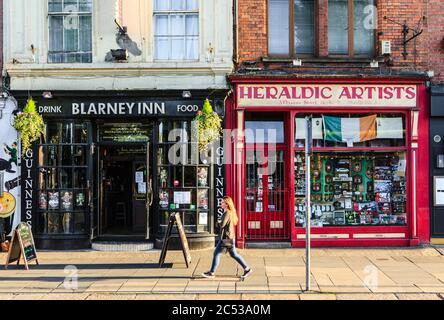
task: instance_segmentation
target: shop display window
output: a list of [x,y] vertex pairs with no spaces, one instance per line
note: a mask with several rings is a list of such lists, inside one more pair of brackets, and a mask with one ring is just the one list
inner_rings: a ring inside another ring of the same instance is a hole
[[[313,115],[313,127],[314,151],[311,161],[311,222],[313,227],[346,226],[407,226],[407,166],[405,142],[405,118],[401,115],[372,115],[376,132],[368,140],[359,142],[342,141],[338,133],[340,126],[336,127],[336,133],[327,127],[323,115]],[[301,119],[305,119],[299,115],[296,119],[296,139],[294,163],[295,177],[295,222],[297,227],[305,227],[306,211],[305,199],[306,183],[305,153],[300,146],[302,135],[305,129]],[[341,122],[349,125],[358,118],[358,122],[370,115],[348,115],[347,120]],[[354,129],[341,129],[352,139]],[[378,148],[369,148],[374,143]],[[337,134],[332,139],[327,136]],[[341,120],[333,119],[340,124]],[[342,114],[338,119],[345,118]],[[315,122],[319,120],[321,124]]]
[[45,138],[39,146],[38,165],[38,219],[37,223],[39,234],[83,234],[87,233],[88,197],[87,183],[88,177],[87,155],[89,151],[88,138],[88,124],[82,124],[71,122],[49,122],[46,126]]
[[[191,151],[193,147],[197,149],[197,145],[192,146],[191,135],[191,121],[165,121],[161,120],[159,126],[157,148],[157,180],[158,192],[157,196],[160,215],[160,231],[165,233],[169,219],[169,215],[173,212],[180,212],[185,231],[190,233],[199,232],[210,232],[210,227],[209,213],[211,202],[210,182],[211,180],[211,167],[200,159],[191,159],[193,152]],[[169,141],[169,134],[170,130],[177,130],[174,135],[178,135],[183,139],[180,139],[183,145],[180,144],[178,136],[174,141]],[[179,159],[178,163],[171,162],[171,156],[175,157]],[[172,148],[176,147],[176,155]]]

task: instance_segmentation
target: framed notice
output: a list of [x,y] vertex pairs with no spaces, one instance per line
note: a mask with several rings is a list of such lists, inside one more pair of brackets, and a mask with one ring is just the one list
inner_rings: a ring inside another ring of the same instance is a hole
[[435,176],[434,179],[434,206],[444,206],[444,176]]
[[189,192],[174,192],[174,203],[179,204],[190,204],[191,202],[191,192],[187,191]]

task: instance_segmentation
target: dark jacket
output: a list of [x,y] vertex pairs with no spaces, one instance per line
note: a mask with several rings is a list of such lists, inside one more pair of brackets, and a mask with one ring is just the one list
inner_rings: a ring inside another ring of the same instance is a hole
[[231,220],[231,217],[228,211],[225,211],[223,217],[222,216],[222,221],[220,224],[220,232],[221,240],[223,235],[224,229],[226,230],[226,239],[235,239],[235,227]]

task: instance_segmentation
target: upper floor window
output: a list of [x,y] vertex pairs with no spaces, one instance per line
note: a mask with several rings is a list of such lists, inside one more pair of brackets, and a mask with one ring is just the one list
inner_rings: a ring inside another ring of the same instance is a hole
[[198,48],[199,36],[199,9],[198,0],[155,0],[154,3],[154,32],[155,60],[198,60],[199,56]]
[[[302,55],[313,55],[321,51],[317,44],[322,45],[328,42],[328,55],[333,56],[374,56],[375,12],[375,0],[328,0],[328,3],[315,0],[268,0],[268,51],[270,56],[296,57]],[[322,33],[322,26],[328,26],[328,34]]]
[[48,63],[88,63],[92,62],[92,0],[48,0],[48,7],[49,42]]
[[328,46],[330,55],[366,56],[370,56],[374,55],[374,23],[372,15],[373,13],[374,0],[328,0]]
[[270,55],[294,56],[296,54],[314,54],[315,32],[315,0],[269,0],[269,51]]

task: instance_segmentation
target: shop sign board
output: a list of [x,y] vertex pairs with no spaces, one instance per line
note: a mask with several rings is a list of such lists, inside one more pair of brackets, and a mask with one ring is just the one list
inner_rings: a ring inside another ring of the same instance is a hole
[[[148,117],[175,116],[194,116],[203,107],[203,101],[199,100],[178,100],[156,99],[127,98],[117,99],[87,98],[83,99],[77,98],[56,99],[36,101],[38,111],[42,116],[47,117],[73,116],[76,117],[94,117],[103,118],[120,116],[127,117],[138,117],[143,116]],[[223,111],[223,107],[218,109],[216,106],[224,105],[222,100],[216,100],[212,102],[215,111]]]
[[237,92],[237,103],[239,107],[266,107],[270,106],[307,107],[398,107],[413,108],[417,106],[417,100],[418,94],[416,85],[370,85],[366,84],[358,85],[320,84],[299,84],[295,85],[269,84],[239,84]]
[[182,222],[180,217],[180,213],[172,213],[170,216],[169,223],[165,235],[161,252],[159,262],[159,264],[161,267],[164,263],[167,251],[168,251],[168,245],[171,238],[171,235],[174,224],[176,224],[178,230],[179,238],[182,248],[182,250],[187,268],[188,268],[191,262],[191,257],[187,239]]
[[29,270],[29,266],[28,263],[35,260],[38,265],[38,262],[36,250],[31,228],[27,223],[23,222],[18,225],[13,234],[9,250],[7,256],[5,267],[7,269],[8,265],[15,262],[19,263],[22,255],[27,270]]

